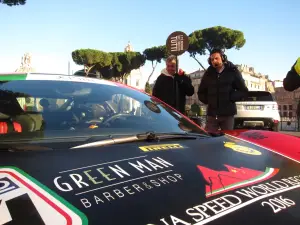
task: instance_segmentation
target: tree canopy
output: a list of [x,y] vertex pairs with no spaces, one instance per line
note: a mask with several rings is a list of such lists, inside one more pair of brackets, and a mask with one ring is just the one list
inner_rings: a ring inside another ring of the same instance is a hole
[[24,4],[26,4],[26,0],[0,0],[0,3],[5,4],[9,6],[26,5]]
[[[154,72],[157,65],[168,56],[168,53],[165,45],[155,46],[145,49],[142,54],[139,52],[104,52],[99,50],[89,49],[81,49],[73,51],[72,54],[73,61],[78,65],[84,65],[84,71],[78,71],[74,74],[101,77],[107,79],[115,78],[123,80],[131,71],[139,68],[144,65],[146,60],[151,62],[152,66],[152,70],[147,79],[146,88],[149,91],[149,81]],[[209,54],[214,48],[219,48],[223,50],[233,49],[234,48],[238,50],[243,47],[246,42],[243,32],[220,26],[205,28],[207,29],[196,30],[189,35],[189,46],[188,51],[191,57],[195,59],[204,70],[206,70],[196,56]]]
[[199,115],[200,113],[200,109],[201,109],[199,105],[195,103],[191,105],[191,111],[195,114]]
[[230,49],[234,48],[238,50],[242,47],[243,47],[246,41],[242,32],[237,30],[230,29],[225,27],[217,26],[218,27],[213,27],[205,29],[202,30],[202,41],[204,42],[205,50],[209,50],[207,51],[210,52],[215,48],[218,48],[224,50]]
[[189,35],[189,42],[190,42],[188,51],[191,57],[195,59],[200,65],[204,70],[204,68],[200,62],[196,57],[197,54],[201,55],[205,55],[211,51],[216,48],[222,49],[223,51],[234,48],[238,50],[243,47],[246,42],[243,32],[220,26],[212,27],[200,30],[196,30]]
[[[115,78],[123,80],[126,75],[130,74],[131,71],[139,68],[144,65],[146,59],[141,53],[137,52],[111,52],[107,53],[102,51],[91,49],[80,49],[72,52],[72,57],[74,62],[78,65],[84,65],[84,72],[85,76],[88,76],[99,73],[102,78],[108,79]],[[82,71],[77,71],[74,75],[82,75]]]
[[74,62],[78,65],[83,65],[86,75],[88,75],[91,70],[92,69],[96,66],[101,67],[109,66],[111,64],[112,56],[111,54],[106,53],[102,51],[91,49],[80,49],[72,52],[72,57]]
[[[238,50],[243,47],[246,42],[243,32],[225,27],[219,26],[207,28],[206,29],[196,30],[189,35],[189,46],[188,51],[191,57],[195,59],[203,69],[205,69],[201,63],[196,56],[199,55],[205,55],[211,52],[215,48],[219,48],[225,51],[226,50],[234,48]],[[158,49],[166,49],[166,46],[159,46],[157,47],[153,47],[145,50],[144,53],[146,56],[147,60],[154,62],[158,59],[160,59],[161,53],[159,53]]]

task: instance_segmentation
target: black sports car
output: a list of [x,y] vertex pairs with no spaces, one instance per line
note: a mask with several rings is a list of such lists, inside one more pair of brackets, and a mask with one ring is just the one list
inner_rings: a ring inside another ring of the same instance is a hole
[[185,117],[157,99],[132,88],[112,82],[96,79],[72,76],[36,74],[7,74],[0,77],[0,224],[11,225],[49,225],[111,224],[164,225],[216,224],[273,225],[300,225],[300,167],[299,163],[300,139],[275,132],[263,131],[229,131],[225,134],[210,134]]

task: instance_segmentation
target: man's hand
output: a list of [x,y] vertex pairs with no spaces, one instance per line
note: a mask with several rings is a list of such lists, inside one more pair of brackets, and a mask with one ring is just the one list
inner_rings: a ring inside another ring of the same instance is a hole
[[184,77],[183,76],[185,75],[185,71],[184,71],[181,69],[179,69],[178,73],[175,73],[174,75],[174,79],[181,84],[183,81]]
[[296,62],[294,68],[297,74],[300,76],[300,57],[299,57]]
[[180,70],[179,68],[178,75],[185,75],[185,70],[184,72],[181,68]]

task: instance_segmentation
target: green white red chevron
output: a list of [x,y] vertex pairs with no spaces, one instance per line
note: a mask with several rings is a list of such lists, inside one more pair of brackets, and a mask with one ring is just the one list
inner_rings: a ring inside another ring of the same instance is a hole
[[12,167],[0,167],[0,225],[30,224],[46,225],[50,224],[61,225],[87,225],[88,223],[87,217],[81,212],[52,191],[43,185],[20,169]]

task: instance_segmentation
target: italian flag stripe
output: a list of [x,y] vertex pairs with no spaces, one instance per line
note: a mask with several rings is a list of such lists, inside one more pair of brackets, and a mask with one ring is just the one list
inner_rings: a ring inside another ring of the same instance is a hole
[[5,75],[7,74],[1,75],[0,73],[0,80],[4,81],[19,80],[26,80],[27,74],[17,74]]
[[[61,204],[66,208],[76,215],[81,219],[83,225],[88,225],[88,218],[80,211],[68,202],[44,185],[40,183],[34,178],[29,175],[22,170],[16,167],[10,166],[8,167],[0,167],[1,170],[0,173],[6,173],[13,177],[27,188],[37,195],[38,197],[42,199],[46,202],[54,209],[66,219],[66,225],[72,225],[73,223],[72,219],[69,214],[71,212],[66,212],[63,208],[58,205],[57,203]],[[40,188],[42,189],[44,193],[43,193],[37,189]],[[57,200],[56,204],[53,200],[51,200],[53,197],[56,202]],[[36,185],[38,188],[37,188],[33,186]],[[28,179],[29,180],[24,179],[24,177]]]

